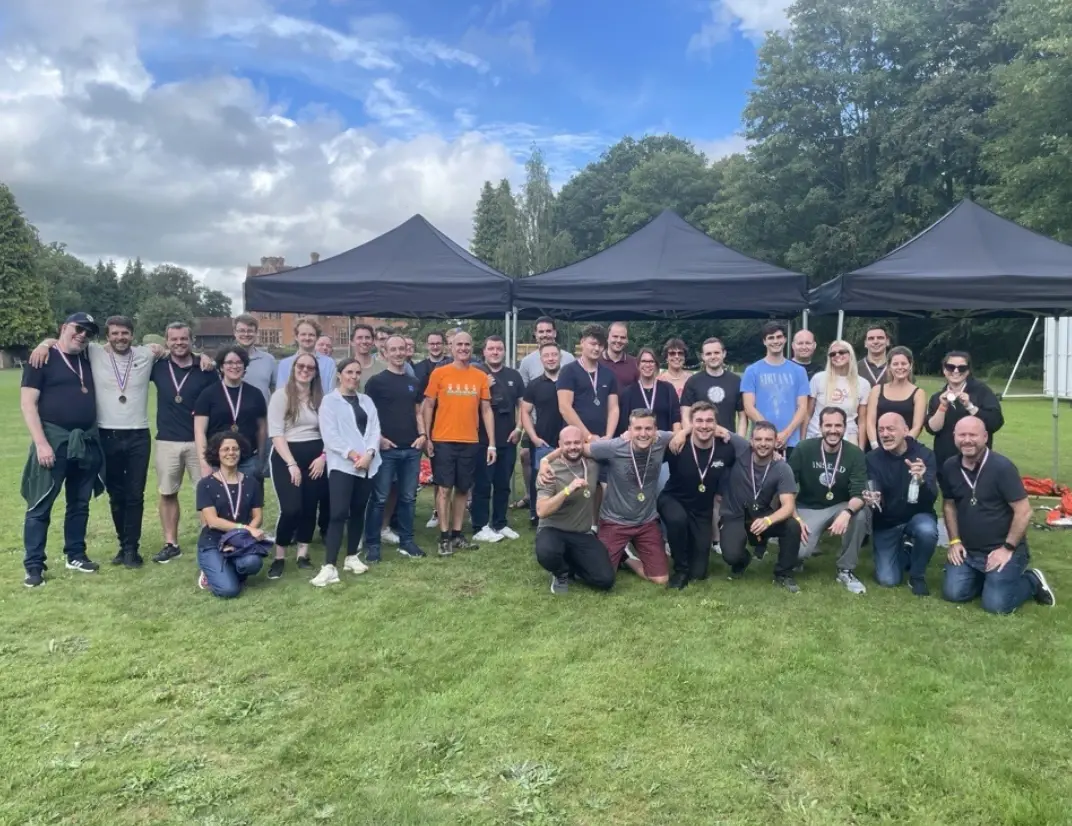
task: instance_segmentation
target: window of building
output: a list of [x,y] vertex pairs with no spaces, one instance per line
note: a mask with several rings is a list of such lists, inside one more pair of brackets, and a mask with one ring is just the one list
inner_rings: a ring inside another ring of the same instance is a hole
[[277,346],[281,344],[281,331],[277,329],[260,329],[259,332],[258,340],[261,345],[268,346],[276,345]]
[[282,317],[282,313],[278,312],[264,312],[259,314],[262,320],[280,320]]
[[340,347],[346,347],[349,343],[349,331],[348,327],[342,326],[335,326],[333,333],[333,341],[335,346]]

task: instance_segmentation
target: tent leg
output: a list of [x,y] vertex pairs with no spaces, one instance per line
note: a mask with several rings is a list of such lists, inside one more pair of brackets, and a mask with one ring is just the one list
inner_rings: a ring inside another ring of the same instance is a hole
[[1019,367],[1023,359],[1039,321],[1039,317],[1035,316],[1032,326],[1027,336],[1007,382],[1001,397],[1008,395],[1012,383]]
[[809,330],[809,311],[807,310],[802,311],[801,328],[803,330]]
[[505,351],[505,362],[506,366],[511,366],[510,356],[511,348],[511,316],[509,310],[504,315],[504,331],[503,336]]
[[512,337],[511,360],[511,366],[516,369],[518,361],[517,357],[518,345],[518,311],[515,305],[512,309]]
[[839,340],[843,340],[845,315],[843,310],[839,310],[838,312],[837,333],[836,338]]
[[1053,374],[1052,385],[1053,446],[1053,482],[1058,483],[1059,465],[1058,451],[1059,447],[1059,328],[1059,317],[1055,315],[1054,320],[1052,367]]

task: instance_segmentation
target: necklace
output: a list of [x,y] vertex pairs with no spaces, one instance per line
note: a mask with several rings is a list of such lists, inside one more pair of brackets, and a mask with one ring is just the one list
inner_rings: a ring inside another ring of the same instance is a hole
[[237,484],[236,496],[232,499],[229,486],[221,471],[217,474],[217,478],[221,481],[227,499],[231,514],[232,521],[238,522],[238,515],[242,500],[243,479],[240,474]]
[[982,471],[990,454],[990,451],[988,447],[975,472],[975,480],[973,481],[970,479],[963,466],[960,467],[961,474],[971,490],[970,505],[974,506],[978,504],[976,493],[976,488]]
[[108,353],[110,361],[120,393],[118,400],[121,404],[125,404],[127,400],[125,393],[125,389],[131,373],[134,357],[132,352],[129,353],[123,375],[121,377],[117,360],[113,351],[109,350]]
[[630,443],[630,456],[640,491],[637,495],[638,502],[644,502],[646,498],[643,488],[645,483],[650,463],[652,451],[649,446],[647,457],[642,476],[637,463],[635,453],[632,443]]
[[834,497],[833,488],[839,468],[843,450],[844,443],[843,439],[839,444],[838,451],[832,468],[828,467],[826,459],[827,453],[824,445],[821,446],[821,459],[823,466],[823,473],[820,478],[820,483],[827,487],[827,492],[824,498],[828,501],[833,501]]
[[80,357],[76,354],[76,361],[78,365],[78,369],[76,372],[67,355],[58,346],[54,345],[54,349],[59,353],[67,367],[71,372],[77,376],[80,384],[80,389],[83,394],[87,394],[89,391],[84,381],[84,377],[82,361]]
[[694,440],[690,438],[690,445],[696,466],[700,476],[700,481],[698,486],[698,490],[701,494],[706,492],[705,477],[713,464],[715,455],[715,447],[713,441],[710,450],[710,454],[705,467],[701,469],[696,446]]

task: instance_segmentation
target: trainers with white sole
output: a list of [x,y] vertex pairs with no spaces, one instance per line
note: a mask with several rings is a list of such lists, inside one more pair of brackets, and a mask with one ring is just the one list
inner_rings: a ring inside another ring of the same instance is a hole
[[843,569],[839,569],[836,577],[836,581],[844,586],[850,593],[857,594],[866,594],[866,588],[862,582],[857,578],[853,571]]
[[520,538],[521,535],[508,526],[506,526],[496,532],[502,537],[509,540],[516,540]]
[[473,535],[473,541],[492,544],[502,540],[503,536],[496,532],[488,526],[484,526],[481,530]]
[[[347,556],[344,561],[343,568],[346,571],[357,575],[366,573],[369,570],[368,566],[361,562],[360,558],[356,554]],[[334,569],[334,566],[329,566],[325,565],[324,567],[330,567]]]
[[433,511],[429,519],[426,523],[426,528],[430,529],[439,528],[439,521],[437,512]]
[[340,580],[336,566],[328,564],[324,564],[316,576],[309,581],[313,586],[322,587],[340,582]]
[[384,528],[381,532],[381,540],[389,544],[396,545],[400,544],[400,536],[390,528]]

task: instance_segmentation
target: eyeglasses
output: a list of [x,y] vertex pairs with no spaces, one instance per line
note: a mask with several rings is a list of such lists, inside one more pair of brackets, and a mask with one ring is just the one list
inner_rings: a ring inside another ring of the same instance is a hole
[[835,351],[831,350],[833,351],[829,351],[829,356],[834,357],[847,356],[849,351],[843,350],[839,350]]
[[317,366],[313,365],[303,364],[299,364],[294,367],[296,372],[315,372]]
[[967,364],[955,364],[947,363],[943,365],[946,372],[964,373],[968,372],[970,368]]
[[235,367],[235,366],[240,367],[244,366],[242,360],[224,360],[223,364],[224,366]]
[[642,359],[638,362],[643,365],[649,365],[654,366],[657,364],[654,360],[648,359]]

